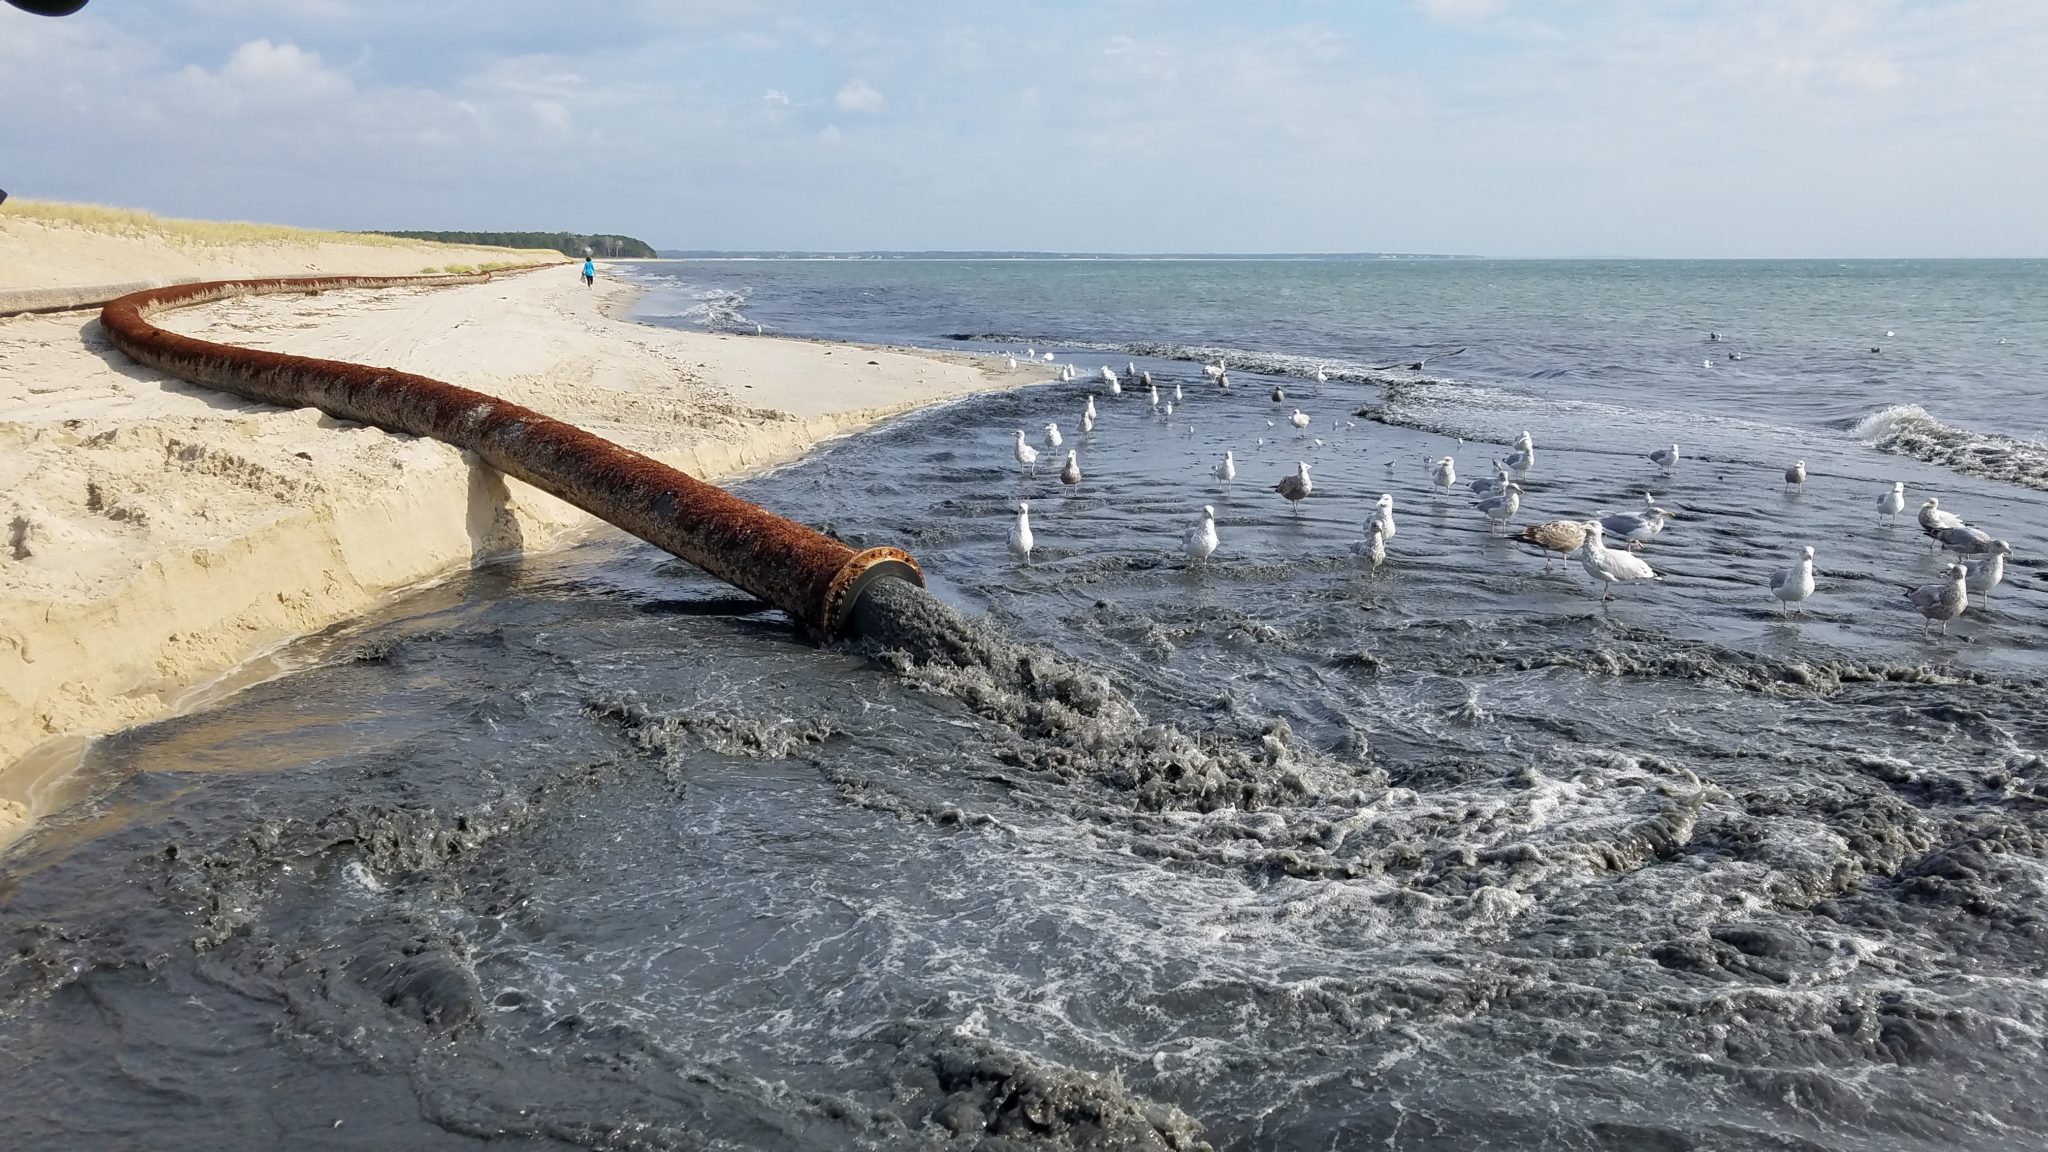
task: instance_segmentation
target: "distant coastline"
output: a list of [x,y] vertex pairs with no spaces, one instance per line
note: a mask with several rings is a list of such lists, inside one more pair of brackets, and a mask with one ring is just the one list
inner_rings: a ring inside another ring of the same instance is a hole
[[1489,259],[1479,255],[1363,252],[1357,253],[1129,253],[980,250],[884,250],[837,252],[790,250],[657,250],[658,259],[835,261],[1007,260],[1028,261],[1260,261],[1349,262],[1382,261],[1456,261]]

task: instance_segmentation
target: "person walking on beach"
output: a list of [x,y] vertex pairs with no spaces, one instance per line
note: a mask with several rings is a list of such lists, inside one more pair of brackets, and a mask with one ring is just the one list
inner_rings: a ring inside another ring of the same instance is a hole
[[591,257],[586,256],[582,269],[582,277],[587,289],[594,284],[595,274],[594,264]]

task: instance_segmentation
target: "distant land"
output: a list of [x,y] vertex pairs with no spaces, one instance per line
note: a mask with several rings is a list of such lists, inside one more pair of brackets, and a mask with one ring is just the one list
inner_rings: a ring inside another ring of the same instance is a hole
[[553,232],[390,231],[378,231],[371,234],[448,243],[557,251],[571,257],[590,255],[600,258],[650,258],[658,255],[652,246],[638,239],[620,235]]
[[1356,253],[1127,253],[1011,251],[954,251],[948,250],[823,252],[755,250],[660,250],[659,257],[673,259],[784,260],[1020,260],[1125,261],[1129,260],[1194,261],[1240,260],[1257,261],[1430,261],[1486,259],[1475,255],[1364,252]]

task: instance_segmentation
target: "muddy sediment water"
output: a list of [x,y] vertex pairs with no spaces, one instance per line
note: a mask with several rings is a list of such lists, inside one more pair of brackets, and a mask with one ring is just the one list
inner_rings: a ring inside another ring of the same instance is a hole
[[[1101,397],[1096,431],[1073,431],[1087,384],[980,397],[845,441],[744,491],[858,544],[899,543],[921,558],[936,596],[885,585],[864,609],[865,638],[825,650],[681,563],[619,538],[473,573],[301,646],[305,670],[95,747],[92,795],[8,853],[0,899],[0,1064],[10,1133],[25,1147],[334,1147],[901,1148],[1989,1148],[2039,1147],[2048,1019],[2048,667],[2040,559],[2048,504],[2027,485],[1769,421],[1566,410],[1437,379],[1310,386],[1277,407],[1258,376],[1221,395],[1186,361],[1141,364],[1188,395],[1170,421],[1137,396]],[[1422,460],[1451,452],[1471,474],[1546,414],[1523,521],[1633,507],[1647,487],[1678,517],[1642,554],[1666,576],[1604,605],[1575,563],[1555,570],[1431,487]],[[1941,563],[1915,530],[1878,523],[1875,497],[1896,477],[2015,542],[2008,582],[1943,635],[1925,636],[1900,587],[1933,579]],[[1059,421],[1086,474],[1073,489],[1009,460],[1010,433]],[[1762,580],[1811,543],[1821,586],[1801,616],[1781,617]],[[1380,491],[1400,509],[1388,565],[1375,574],[1352,550]],[[1179,535],[1209,503],[1224,543],[1203,568],[1181,558]],[[1315,464],[1316,491],[1295,515],[1269,489],[1300,458]],[[1039,549],[1024,566],[1003,545],[1016,500],[1030,500]],[[1677,437],[1690,458],[1665,476],[1638,452]],[[1788,443],[1809,461],[1803,491],[1781,482]],[[1225,446],[1239,455],[1228,490],[1207,473]]]

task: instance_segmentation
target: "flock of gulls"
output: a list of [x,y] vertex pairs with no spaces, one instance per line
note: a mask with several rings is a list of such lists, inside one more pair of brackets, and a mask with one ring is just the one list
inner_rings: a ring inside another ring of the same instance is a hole
[[[1548,572],[1555,557],[1576,558],[1599,585],[1603,600],[1612,600],[1614,585],[1658,581],[1662,577],[1638,553],[1663,530],[1671,515],[1647,492],[1642,509],[1631,513],[1602,512],[1589,519],[1559,519],[1523,527],[1513,538],[1541,551]],[[1938,582],[1905,589],[1905,597],[1923,619],[1923,631],[1938,623],[1942,629],[1968,609],[1972,592],[1981,593],[1986,603],[2004,577],[2010,544],[1966,523],[1930,496],[1918,509],[1918,525],[1937,547],[1957,557]],[[1537,451],[1530,433],[1523,431],[1508,454],[1494,461],[1491,475],[1465,485],[1475,508],[1497,530],[1510,531],[1520,509],[1523,481],[1536,466]],[[1787,614],[1815,593],[1814,547],[1803,546],[1793,564],[1770,573],[1767,590]],[[1122,396],[1127,385],[1146,396],[1153,411],[1169,419],[1186,398],[1178,382],[1167,395],[1132,362],[1121,375],[1107,365],[1098,370],[1107,395]],[[1387,562],[1388,544],[1397,534],[1394,497],[1383,493],[1376,499],[1355,549],[1376,570]],[[1214,506],[1203,505],[1198,522],[1182,533],[1182,549],[1191,564],[1205,564],[1220,546]],[[1297,460],[1294,472],[1281,477],[1271,488],[1298,515],[1300,503],[1315,491],[1310,463]],[[1028,502],[1019,502],[1008,542],[1010,551],[1028,564],[1036,544]],[[1431,482],[1441,494],[1457,491],[1459,484],[1456,456],[1448,455],[1427,462]],[[1896,524],[1907,503],[1904,482],[1895,482],[1876,502],[1879,521]],[[1015,461],[1035,475],[1041,450],[1018,428],[1012,449]],[[1648,451],[1647,460],[1669,476],[1682,460],[1679,444]],[[1210,473],[1226,487],[1236,480],[1239,468],[1233,451],[1225,451]],[[1069,488],[1082,482],[1077,450],[1068,448],[1058,477]],[[1222,393],[1231,390],[1227,367],[1220,361],[1204,365],[1204,374]],[[1066,442],[1057,423],[1045,424],[1040,441],[1045,451],[1058,452]],[[1082,433],[1092,433],[1098,419],[1095,393],[1088,394],[1078,425]],[[1784,471],[1785,484],[1803,490],[1807,477],[1805,461],[1799,459]],[[1296,407],[1287,420],[1304,437],[1314,421]],[[1073,382],[1081,377],[1074,365],[1065,364],[1055,378]],[[1270,397],[1276,404],[1286,401],[1285,389],[1275,385]],[[1327,382],[1327,372],[1318,368],[1313,379]],[[1037,349],[1026,349],[1026,359],[1038,360]],[[1054,362],[1053,352],[1044,352],[1043,362]]]

